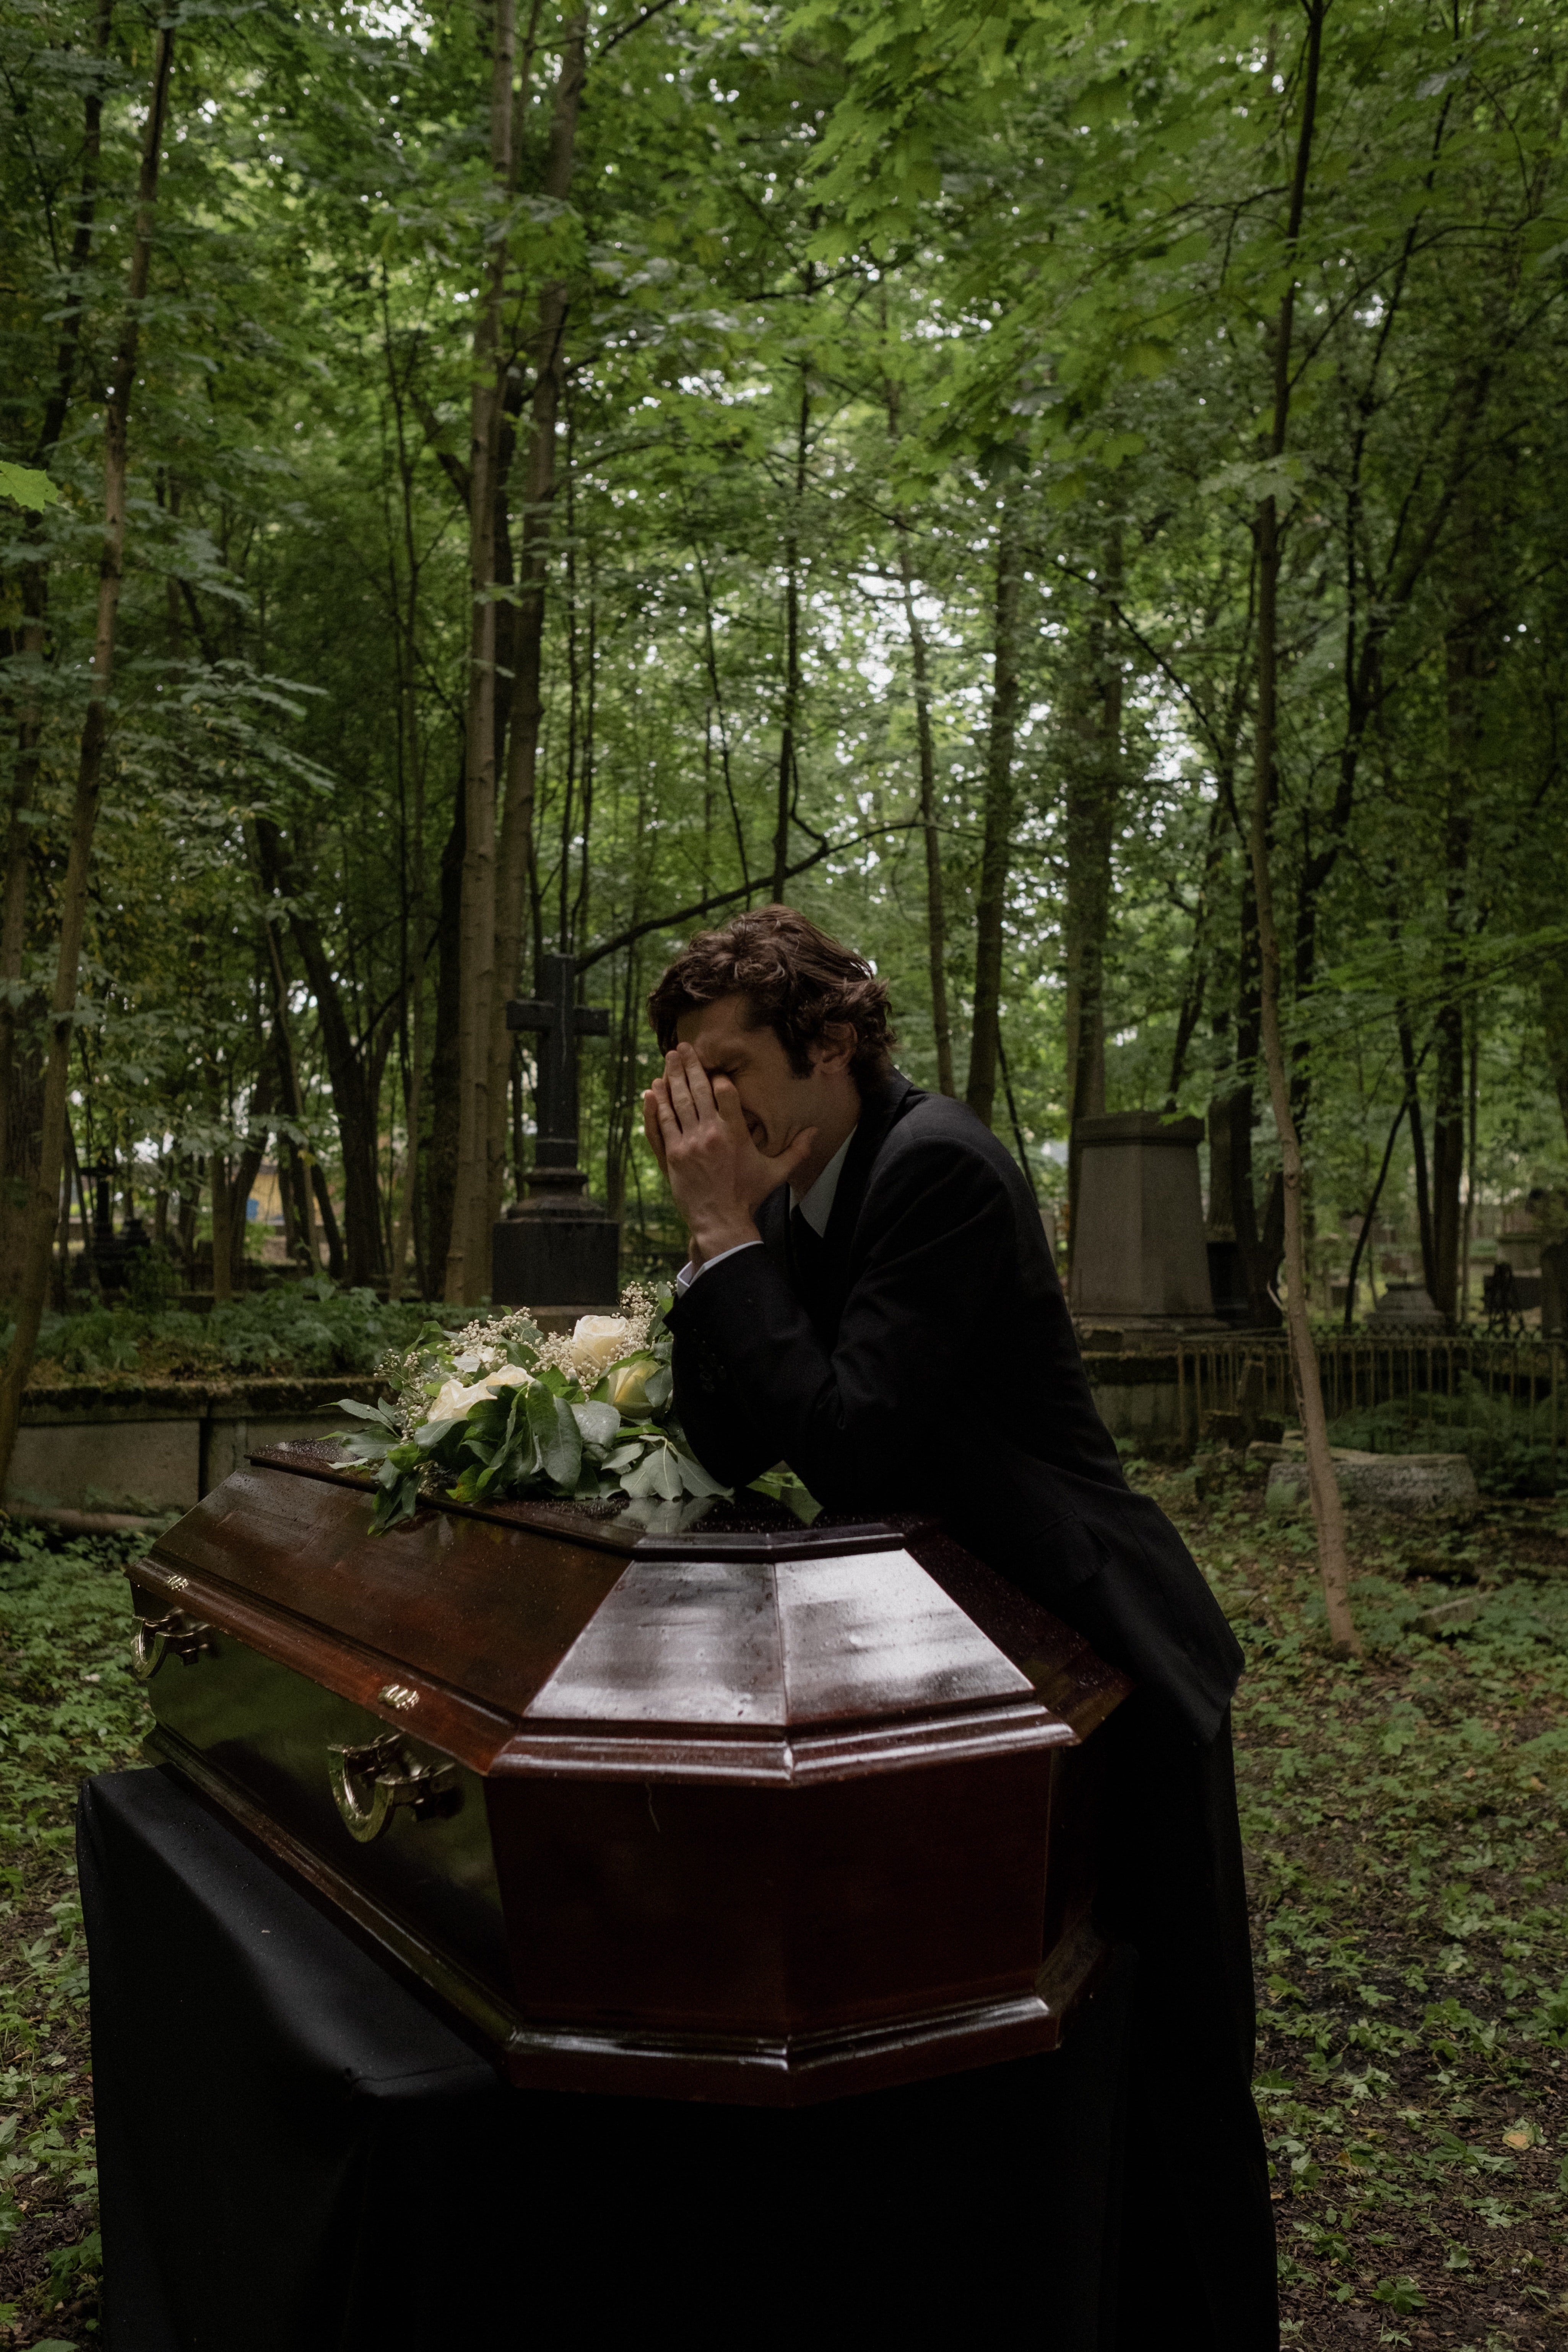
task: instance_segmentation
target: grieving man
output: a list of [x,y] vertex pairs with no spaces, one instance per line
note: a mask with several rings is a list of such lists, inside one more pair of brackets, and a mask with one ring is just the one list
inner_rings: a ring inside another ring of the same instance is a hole
[[958,1540],[1075,1629],[1136,1685],[1110,1723],[1100,1922],[1138,1952],[1119,2284],[1119,2344],[1135,2352],[1273,2352],[1279,2342],[1274,2241],[1266,2159],[1251,2094],[1253,1993],[1228,1710],[1243,1660],[1232,1633],[1176,1531],[1151,1500],[1130,1490],[1094,1405],[1036,1205],[1016,1162],[967,1107],[914,1087],[890,1066],[888,992],[868,963],[790,908],[771,906],[694,939],[663,975],[649,1002],[666,1066],[644,1101],[646,1128],[690,1236],[672,1314],[676,1404],[690,1444],[710,1474],[738,1487],[784,1460],[830,1511],[933,1510]]

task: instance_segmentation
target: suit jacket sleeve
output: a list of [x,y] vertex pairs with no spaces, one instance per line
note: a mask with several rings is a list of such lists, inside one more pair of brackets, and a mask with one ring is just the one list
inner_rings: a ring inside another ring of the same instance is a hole
[[982,1270],[1009,1263],[1014,1252],[1014,1213],[1002,1183],[982,1156],[943,1138],[900,1152],[876,1172],[861,1217],[872,1239],[846,1302],[836,1349],[829,1353],[779,1267],[763,1248],[740,1252],[701,1276],[672,1310],[676,1407],[697,1455],[715,1476],[738,1485],[784,1457],[824,1505],[855,1508],[877,1495],[929,1496],[944,1437],[943,1393],[952,1379],[984,1379],[984,1319],[995,1290]]

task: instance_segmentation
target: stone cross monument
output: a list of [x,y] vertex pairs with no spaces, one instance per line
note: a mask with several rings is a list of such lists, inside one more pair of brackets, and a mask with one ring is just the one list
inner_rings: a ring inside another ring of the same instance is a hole
[[508,1002],[508,1030],[533,1032],[538,1037],[535,1153],[525,1176],[530,1198],[512,1206],[492,1229],[492,1296],[496,1304],[588,1311],[614,1308],[618,1297],[619,1226],[586,1194],[587,1174],[579,1165],[578,1042],[583,1036],[608,1034],[609,1013],[576,1003],[576,961],[572,956],[550,955],[542,960],[544,997]]

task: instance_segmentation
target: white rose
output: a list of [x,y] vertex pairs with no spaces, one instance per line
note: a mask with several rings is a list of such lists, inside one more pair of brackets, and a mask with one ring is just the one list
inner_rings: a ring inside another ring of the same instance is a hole
[[572,1355],[586,1385],[598,1379],[607,1368],[630,1351],[632,1341],[630,1326],[623,1317],[588,1316],[578,1318],[572,1338]]
[[622,1412],[645,1412],[648,1410],[647,1381],[659,1369],[657,1359],[650,1355],[641,1355],[623,1362],[609,1376],[608,1401]]
[[457,1378],[449,1379],[439,1391],[426,1416],[426,1421],[454,1420],[464,1416],[475,1406],[490,1399],[500,1388],[527,1384],[532,1376],[521,1367],[503,1366],[475,1383],[465,1387]]

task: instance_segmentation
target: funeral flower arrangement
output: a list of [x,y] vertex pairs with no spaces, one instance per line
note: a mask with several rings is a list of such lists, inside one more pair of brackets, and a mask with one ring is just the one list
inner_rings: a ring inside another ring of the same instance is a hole
[[413,1515],[423,1497],[468,1503],[528,1496],[596,1500],[620,1496],[673,1501],[688,1496],[727,1495],[689,1453],[672,1412],[671,1340],[664,1327],[662,1302],[636,1284],[623,1293],[619,1315],[582,1317],[570,1336],[543,1335],[526,1310],[473,1322],[454,1333],[428,1325],[407,1350],[384,1359],[376,1374],[392,1394],[374,1407],[342,1399],[342,1408],[365,1425],[340,1438],[345,1462],[374,1467],[377,1494],[372,1530],[383,1533]]

